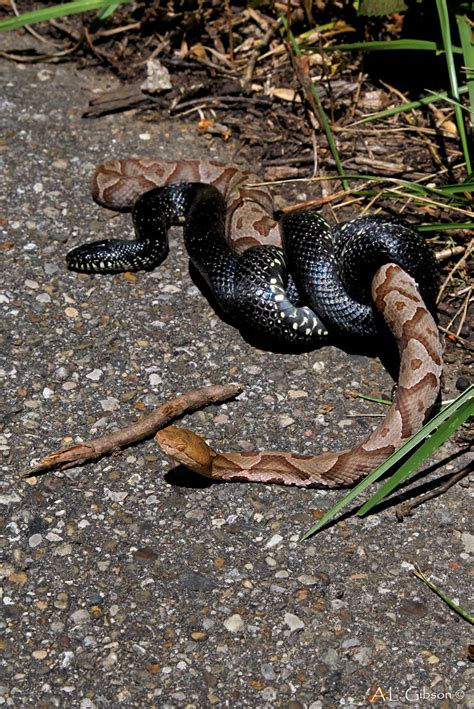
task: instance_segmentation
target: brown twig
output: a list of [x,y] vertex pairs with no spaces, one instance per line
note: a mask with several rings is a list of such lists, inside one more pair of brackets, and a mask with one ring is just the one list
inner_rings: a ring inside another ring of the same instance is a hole
[[320,206],[339,199],[347,194],[347,192],[343,191],[341,192],[333,193],[333,194],[309,200],[292,205],[287,206],[282,208],[280,211],[281,214],[286,214],[303,209],[306,209],[315,206]]
[[396,510],[396,514],[397,520],[401,521],[406,517],[411,515],[413,509],[431,499],[443,494],[465,477],[472,471],[472,465],[469,465],[455,473],[442,485],[410,501],[406,501],[399,505]]
[[208,96],[204,98],[197,98],[181,101],[175,104],[170,107],[170,112],[173,113],[186,109],[191,106],[200,105],[207,108],[206,104],[224,104],[261,105],[271,107],[273,103],[272,97],[262,96],[240,96],[220,95],[218,96]]
[[33,56],[22,55],[8,52],[0,51],[0,57],[20,63],[27,63],[54,62],[64,57],[74,53],[81,46],[83,39],[81,38],[76,44],[63,50],[50,54],[36,54]]
[[464,326],[467,317],[469,306],[471,302],[471,296],[473,288],[471,287],[468,292],[465,299],[463,307],[461,313],[461,317],[457,328],[456,335],[459,336]]
[[268,47],[277,30],[279,23],[275,21],[266,32],[263,38],[256,43],[253,51],[249,58],[242,82],[242,87],[244,91],[248,90],[252,81],[253,76],[256,64],[261,54],[262,50]]
[[[48,38],[43,37],[42,35],[37,32],[30,26],[26,25],[23,29],[40,41],[44,43],[51,44],[58,47],[57,43]],[[16,17],[19,17],[20,13],[17,8],[15,0],[10,0],[10,5]]]
[[458,317],[461,316],[457,326],[456,336],[459,336],[466,320],[468,310],[471,303],[471,296],[473,289],[472,285],[466,292],[466,296],[463,303],[461,305],[452,316],[449,322],[446,324],[446,329],[451,332],[451,328]]
[[464,348],[470,351],[474,351],[473,345],[466,339],[449,330],[443,326],[439,325],[439,330],[445,333],[450,340],[460,343]]
[[126,427],[107,435],[81,443],[50,453],[41,460],[39,464],[21,472],[22,477],[27,477],[48,471],[57,470],[63,470],[97,460],[107,455],[114,454],[122,449],[155,435],[158,430],[166,426],[172,421],[179,417],[208,405],[223,402],[236,396],[242,391],[242,387],[237,384],[212,385],[188,391],[172,400],[161,405],[151,413]]
[[466,249],[465,253],[453,267],[448,274],[441,287],[439,291],[437,302],[439,303],[446,288],[451,280],[453,276],[467,261],[470,255],[474,248],[474,238],[469,244]]
[[451,246],[444,249],[435,253],[435,257],[437,261],[441,261],[449,259],[455,256],[463,254],[465,250],[465,246]]

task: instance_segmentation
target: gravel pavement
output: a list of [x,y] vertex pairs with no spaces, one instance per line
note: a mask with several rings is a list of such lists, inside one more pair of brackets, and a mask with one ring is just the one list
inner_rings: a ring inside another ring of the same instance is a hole
[[[183,391],[203,384],[239,381],[246,388],[236,401],[188,416],[184,423],[222,449],[276,448],[306,452],[353,443],[369,429],[382,408],[353,398],[351,392],[390,397],[392,381],[378,361],[328,348],[304,355],[276,354],[254,349],[217,316],[191,279],[179,230],[173,231],[170,256],[157,272],[88,277],[65,270],[64,252],[84,240],[130,233],[129,216],[114,217],[91,202],[88,183],[93,167],[107,158],[128,156],[209,157],[230,161],[229,147],[198,135],[196,118],[185,124],[162,119],[146,122],[133,112],[89,121],[80,117],[92,92],[106,90],[115,80],[70,66],[4,64],[1,96],[3,196],[1,250],[2,363],[2,516],[5,523],[0,705],[19,707],[309,707],[366,706],[374,693],[388,706],[465,706],[472,687],[472,669],[466,656],[469,628],[411,573],[415,562],[468,611],[474,537],[468,530],[469,489],[461,484],[418,509],[400,524],[392,506],[366,519],[348,517],[303,544],[297,539],[342,493],[241,484],[214,485],[172,467],[151,440],[119,456],[63,473],[21,481],[19,471],[49,451],[109,431]],[[440,478],[465,463],[451,443],[432,461],[445,460],[430,476]],[[448,366],[445,397],[455,395]]]

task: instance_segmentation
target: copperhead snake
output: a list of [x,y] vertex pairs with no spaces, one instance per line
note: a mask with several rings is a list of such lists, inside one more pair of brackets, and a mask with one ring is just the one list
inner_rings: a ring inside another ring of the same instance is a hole
[[[93,197],[99,204],[121,211],[132,211],[137,241],[102,241],[76,247],[66,256],[69,269],[90,272],[108,272],[155,267],[167,253],[166,231],[171,224],[183,223],[187,249],[225,311],[237,311],[249,327],[261,327],[264,335],[281,337],[284,341],[323,344],[331,333],[373,336],[380,314],[394,337],[400,353],[399,381],[394,400],[381,424],[366,439],[351,449],[311,456],[282,452],[218,453],[193,432],[170,425],[155,436],[162,450],[176,461],[213,480],[259,482],[312,487],[330,487],[350,485],[376,467],[421,427],[439,393],[443,351],[436,324],[427,306],[433,307],[437,286],[435,258],[415,232],[397,218],[365,217],[331,229],[314,210],[293,213],[282,219],[282,234],[273,214],[272,197],[266,188],[251,186],[258,178],[235,167],[200,161],[114,160],[97,167],[93,179]],[[369,289],[360,286],[360,275],[351,283],[357,251],[362,252],[363,268],[370,262]],[[372,251],[373,236],[378,237],[382,236],[381,254]],[[340,277],[336,270],[345,271],[344,282]]]

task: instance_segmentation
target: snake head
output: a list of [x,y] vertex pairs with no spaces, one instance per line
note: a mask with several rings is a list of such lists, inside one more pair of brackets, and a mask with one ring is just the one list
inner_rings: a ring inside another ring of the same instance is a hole
[[206,477],[212,477],[212,463],[217,453],[209,447],[202,437],[199,436],[187,429],[183,429],[175,426],[170,426],[159,431],[155,436],[155,438],[162,451],[173,459],[178,463]]

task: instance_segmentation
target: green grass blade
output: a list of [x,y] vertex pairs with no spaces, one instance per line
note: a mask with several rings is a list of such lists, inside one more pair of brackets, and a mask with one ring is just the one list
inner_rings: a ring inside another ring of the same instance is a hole
[[115,1],[114,3],[100,10],[90,25],[89,32],[92,34],[96,33],[107,21],[115,12],[119,6],[119,2]]
[[465,181],[465,182],[443,185],[438,188],[439,192],[444,192],[451,195],[458,193],[470,192],[474,192],[474,180],[472,177]]
[[[456,100],[449,96],[448,96],[443,100],[449,104],[456,107],[462,111],[466,111],[469,112],[469,109],[462,104],[459,100]],[[430,92],[428,89],[428,93],[432,93],[431,94],[435,100],[439,97],[439,92],[434,92],[436,91]],[[458,87],[458,93],[461,94],[461,87]],[[463,87],[466,89],[468,87]],[[433,99],[433,104],[435,102]]]
[[442,231],[454,230],[469,229],[474,229],[474,221],[470,222],[460,222],[442,223],[422,225],[416,227],[417,231],[421,232]]
[[120,3],[116,1],[111,5],[102,9],[97,15],[97,20],[102,21],[106,20],[109,17],[114,13],[119,6]]
[[456,13],[456,21],[461,42],[461,45],[463,53],[463,61],[467,74],[466,81],[469,94],[470,104],[470,119],[471,127],[474,127],[474,77],[471,73],[474,69],[474,44],[472,40],[470,24],[467,17],[460,13]]
[[390,406],[392,402],[386,399],[383,399],[363,394],[357,394],[356,398],[357,398],[375,403],[377,403],[385,405]]
[[471,624],[474,624],[474,616],[470,615],[467,611],[465,611],[457,604],[444,592],[429,580],[421,570],[416,566],[413,574],[422,581],[433,591],[454,611]]
[[[442,53],[445,49],[442,43],[422,40],[406,39],[383,41],[372,41],[337,44],[325,46],[323,51],[382,51],[409,50],[432,51]],[[462,47],[452,46],[452,52],[462,54]]]
[[[350,124],[349,127],[387,118],[391,117],[395,115],[413,110],[429,104],[433,104],[442,101],[451,101],[450,97],[447,91],[437,92],[432,95],[423,96],[417,100],[416,100],[395,106],[376,113],[371,114]],[[461,95],[467,93],[468,89],[467,87],[459,87],[459,94]]]
[[416,451],[378,491],[358,510],[357,515],[362,517],[366,514],[385,497],[400,485],[412,472],[416,468],[449,438],[468,418],[474,414],[474,402],[467,402],[453,413]]
[[[453,53],[449,15],[446,0],[436,0],[437,7],[446,59],[447,66],[452,95],[455,100],[459,102],[459,92],[455,65]],[[462,112],[459,107],[455,105],[454,110],[459,137],[468,175],[472,171],[470,158],[469,147],[465,130]]]
[[17,17],[8,18],[0,21],[0,32],[4,32],[14,30],[24,26],[47,21],[60,17],[68,15],[103,9],[113,5],[120,5],[131,0],[76,0],[62,4],[57,4],[52,7],[44,8],[40,10],[23,13]]
[[451,417],[451,415],[468,402],[470,409],[470,415],[473,415],[474,405],[474,384],[443,409],[426,424],[398,450],[353,488],[327,512],[302,536],[301,541],[307,539],[318,531],[330,521],[345,507],[356,497],[391,468],[396,463],[417,446],[430,434]]
[[[308,86],[317,108],[318,116],[322,127],[326,136],[331,153],[335,161],[336,168],[341,179],[341,183],[344,189],[348,190],[348,184],[343,167],[329,121],[322,105],[320,98],[313,81],[309,78]],[[281,21],[285,28],[293,51],[298,60],[301,56],[301,50],[287,22],[285,17],[281,15]]]
[[[430,195],[442,198],[451,197],[451,203],[457,204],[454,195],[459,194],[459,200],[460,204],[466,203],[466,198],[463,194],[474,192],[474,179],[471,178],[466,181],[461,183],[442,185],[438,187],[433,187],[425,185],[420,182],[415,182],[399,178],[378,175],[366,174],[345,174],[346,180],[355,180],[370,181],[382,183],[392,183],[400,187],[405,188],[415,195],[417,194],[425,196]],[[325,176],[324,180],[339,180],[339,177],[331,176]],[[469,206],[472,204],[471,200],[468,201]]]

